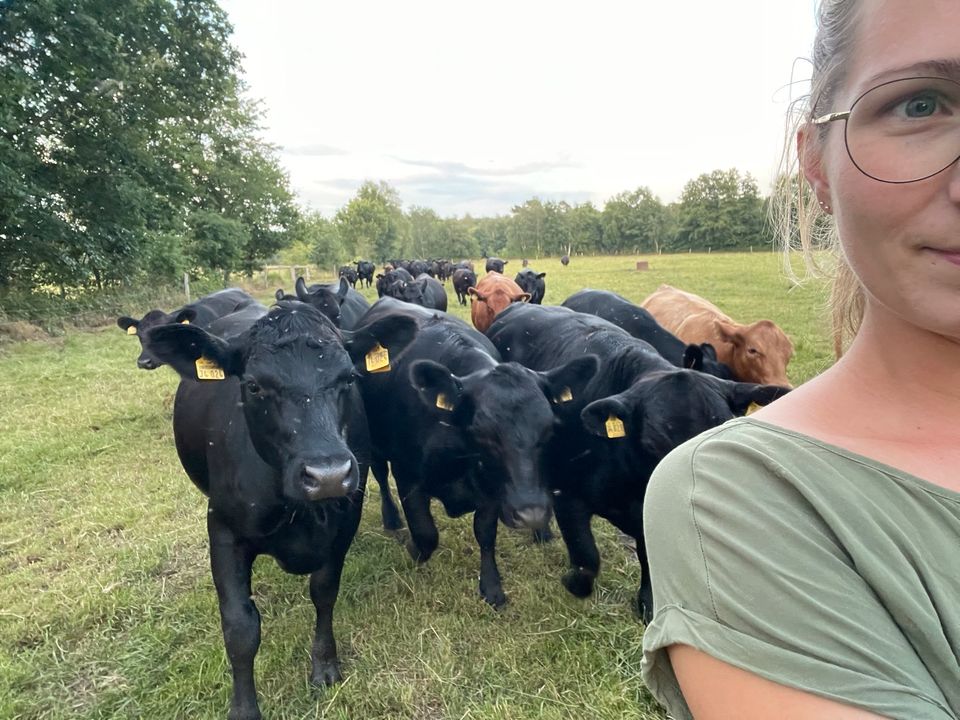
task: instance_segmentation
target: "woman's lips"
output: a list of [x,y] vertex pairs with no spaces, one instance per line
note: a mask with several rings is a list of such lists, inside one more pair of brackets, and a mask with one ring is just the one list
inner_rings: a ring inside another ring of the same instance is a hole
[[938,257],[951,263],[960,266],[960,249],[940,250],[942,249],[930,248],[924,248]]

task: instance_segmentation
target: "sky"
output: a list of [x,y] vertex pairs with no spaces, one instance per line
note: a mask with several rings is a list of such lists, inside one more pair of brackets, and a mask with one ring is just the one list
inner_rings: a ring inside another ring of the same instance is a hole
[[245,56],[243,65],[251,96],[263,100],[265,139],[280,147],[280,160],[302,205],[332,216],[365,180],[386,180],[397,190],[405,207],[424,205],[444,216],[509,214],[511,207],[535,196],[544,200],[603,203],[614,194],[646,185],[665,203],[678,199],[686,183],[704,172],[733,168],[752,174],[766,195],[783,146],[785,117],[790,99],[806,92],[814,27],[814,0],[628,0],[554,1],[360,0],[220,0],[235,28],[234,44]]

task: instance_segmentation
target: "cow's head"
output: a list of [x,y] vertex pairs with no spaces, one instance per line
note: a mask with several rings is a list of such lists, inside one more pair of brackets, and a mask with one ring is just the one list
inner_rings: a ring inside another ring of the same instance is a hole
[[[362,400],[354,381],[366,370],[366,356],[379,345],[396,354],[411,341],[417,327],[409,318],[388,318],[351,333],[339,331],[320,311],[299,301],[282,301],[240,336],[226,341],[192,325],[168,325],[155,328],[148,335],[147,344],[152,353],[175,368],[183,379],[205,383],[221,382],[234,384],[252,443],[260,457],[278,473],[282,494],[294,501],[312,501],[345,495],[356,490],[359,479],[357,460],[347,443],[353,438],[365,438],[367,432]],[[222,375],[223,380],[201,379],[204,372],[197,361],[209,366],[205,372]]]
[[529,269],[520,271],[516,276],[514,280],[523,291],[533,295],[538,288],[543,282],[546,272],[537,273]]
[[131,335],[137,335],[141,348],[141,352],[137,359],[138,369],[152,370],[162,366],[164,362],[158,359],[147,347],[145,341],[146,336],[150,329],[164,324],[190,324],[196,317],[196,311],[192,308],[185,308],[170,314],[158,309],[152,310],[145,315],[139,321],[127,316],[122,316],[117,319],[117,326]]
[[608,441],[620,443],[637,457],[637,461],[658,461],[674,448],[691,438],[736,416],[745,414],[751,404],[765,405],[789,391],[789,387],[727,381],[703,373],[687,370],[664,370],[647,374],[622,393],[588,403],[581,413],[581,419],[587,431]]
[[734,374],[729,366],[719,361],[714,346],[709,343],[688,344],[684,350],[681,367],[706,373],[722,379],[734,380]]
[[464,456],[474,458],[478,482],[485,493],[499,498],[501,519],[509,526],[543,527],[549,518],[550,501],[544,467],[546,449],[555,429],[557,414],[562,405],[580,394],[598,370],[597,356],[587,355],[547,372],[536,372],[513,362],[497,364],[487,369],[464,376],[453,375],[446,367],[430,360],[415,361],[410,368],[410,378],[428,411],[440,422],[457,429]]
[[497,314],[514,302],[528,302],[531,297],[530,293],[524,292],[513,282],[508,280],[509,284],[500,282],[487,284],[481,281],[481,287],[468,287],[467,292],[471,297],[471,318],[476,328],[482,332],[486,331],[493,322]]
[[716,319],[716,330],[721,339],[733,346],[733,350],[730,365],[737,379],[760,383],[790,386],[786,373],[786,367],[794,352],[792,343],[783,331],[772,321],[762,320],[746,326],[738,326]]
[[424,300],[423,294],[426,283],[412,280],[401,280],[388,287],[386,294],[403,301],[423,306],[425,301]]
[[333,322],[339,328],[341,323],[341,307],[349,292],[349,283],[342,275],[335,290],[325,285],[315,285],[308,288],[302,277],[297,278],[295,289],[298,300],[314,307]]

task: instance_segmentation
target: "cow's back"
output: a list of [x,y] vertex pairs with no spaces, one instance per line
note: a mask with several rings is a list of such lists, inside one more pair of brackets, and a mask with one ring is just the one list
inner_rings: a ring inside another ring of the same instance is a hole
[[694,342],[683,337],[679,330],[686,320],[696,316],[703,321],[714,318],[729,322],[734,322],[717,307],[702,297],[664,284],[642,302],[641,306],[649,312],[666,329],[688,342]]

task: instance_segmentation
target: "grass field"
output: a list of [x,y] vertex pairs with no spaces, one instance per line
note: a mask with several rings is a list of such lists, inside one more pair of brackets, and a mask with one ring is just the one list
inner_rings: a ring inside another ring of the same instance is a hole
[[[150,373],[136,370],[137,342],[113,326],[67,333],[64,337],[0,347],[0,590],[0,718],[224,718],[228,709],[230,681],[206,550],[204,499],[183,474],[173,448],[170,417],[177,377],[167,368]],[[558,582],[567,562],[562,542],[535,547],[524,534],[501,528],[498,549],[509,606],[499,613],[486,606],[476,591],[478,556],[469,518],[450,520],[437,512],[442,546],[428,564],[418,568],[395,540],[380,529],[376,484],[372,483],[360,530],[348,556],[334,621],[346,683],[320,692],[307,686],[313,614],[305,578],[284,574],[269,557],[256,561],[253,590],[264,621],[256,672],[262,710],[266,718],[665,718],[639,680],[642,628],[629,605],[639,583],[639,569],[604,520],[595,520],[604,565],[595,597],[583,602],[570,597]],[[797,385],[830,365],[830,343],[821,307],[824,295],[820,282],[791,289],[774,254],[653,256],[647,273],[634,270],[635,257],[575,258],[567,269],[554,259],[531,264],[547,274],[547,303],[557,303],[581,287],[608,288],[638,301],[664,281],[704,295],[742,322],[769,317],[790,333],[797,351],[789,375]],[[467,318],[451,293],[451,312]],[[507,265],[511,275],[521,268],[518,259]]]

